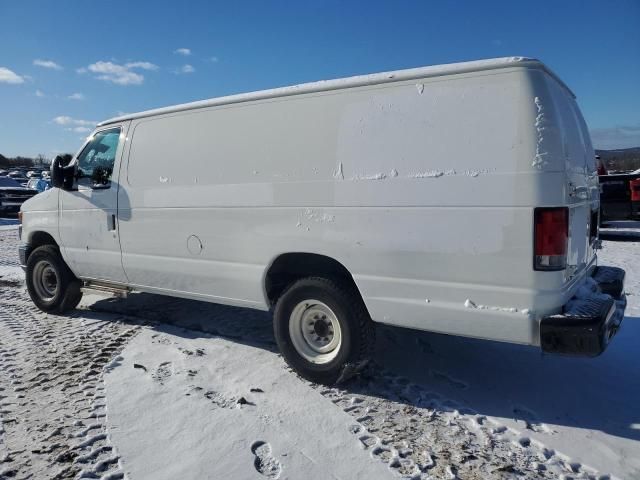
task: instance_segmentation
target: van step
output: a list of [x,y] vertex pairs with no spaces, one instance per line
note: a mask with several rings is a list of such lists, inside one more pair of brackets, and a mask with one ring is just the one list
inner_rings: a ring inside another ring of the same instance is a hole
[[82,289],[83,291],[88,290],[98,291],[111,294],[118,297],[122,298],[126,298],[131,289],[127,287],[123,287],[114,285],[109,285],[96,283],[85,281],[83,284]]
[[620,298],[623,292],[625,273],[623,269],[615,267],[603,266],[598,266],[594,271],[593,278],[599,286],[602,293],[608,294],[616,299]]

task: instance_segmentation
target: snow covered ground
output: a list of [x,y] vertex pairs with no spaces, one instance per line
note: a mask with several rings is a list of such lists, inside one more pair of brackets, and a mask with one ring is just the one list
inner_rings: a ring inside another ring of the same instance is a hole
[[593,360],[542,355],[537,348],[466,339],[385,327],[379,330],[376,361],[369,371],[339,388],[326,388],[303,381],[290,371],[276,351],[269,318],[265,313],[136,293],[123,300],[86,294],[79,311],[65,318],[38,313],[27,298],[16,263],[16,227],[0,231],[0,478],[63,478],[198,479],[202,478],[271,479],[501,478],[640,478],[640,296],[640,242],[604,242],[600,263],[621,266],[627,270],[628,309],[621,330],[605,354]]

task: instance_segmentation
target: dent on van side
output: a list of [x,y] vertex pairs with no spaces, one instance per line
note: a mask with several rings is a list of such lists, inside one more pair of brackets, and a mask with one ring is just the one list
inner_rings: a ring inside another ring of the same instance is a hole
[[51,169],[54,188],[26,202],[22,209],[22,258],[30,295],[39,309],[61,313],[77,307],[84,287],[120,294],[141,291],[273,311],[275,337],[286,361],[302,375],[316,382],[331,383],[365,365],[372,349],[376,322],[436,332],[540,346],[544,352],[593,355],[601,354],[621,324],[624,308],[624,270],[597,265],[599,195],[593,148],[584,121],[571,91],[538,60],[515,57],[382,73],[208,100],[124,116],[101,123],[67,166],[58,158]]

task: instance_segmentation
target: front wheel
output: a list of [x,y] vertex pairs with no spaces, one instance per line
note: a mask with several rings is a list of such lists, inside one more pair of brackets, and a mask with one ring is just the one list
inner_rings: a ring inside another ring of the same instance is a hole
[[78,304],[82,296],[80,281],[75,277],[62,258],[57,247],[52,245],[45,245],[35,249],[29,256],[27,261],[26,278],[27,289],[32,300],[37,307],[44,312],[60,314],[74,309]]
[[359,295],[355,289],[329,279],[317,277],[307,277],[294,282],[278,300],[274,314],[274,332],[280,350],[287,363],[303,377],[311,381],[324,384],[333,384],[347,372],[358,368],[368,361],[375,340],[373,324]]

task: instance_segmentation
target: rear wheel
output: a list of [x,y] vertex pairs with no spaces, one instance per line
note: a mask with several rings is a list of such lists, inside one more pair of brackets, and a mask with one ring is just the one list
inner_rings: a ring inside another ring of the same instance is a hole
[[61,314],[74,309],[82,298],[81,285],[80,281],[75,277],[62,258],[57,247],[52,245],[45,245],[35,249],[29,256],[27,262],[26,277],[27,289],[32,300],[39,309],[45,312]]
[[373,324],[357,291],[336,281],[318,277],[307,277],[294,282],[278,300],[274,314],[274,330],[277,343],[283,356],[290,366],[306,379],[317,383],[332,384],[339,380],[347,372],[352,372],[364,365],[369,358],[375,338]]

